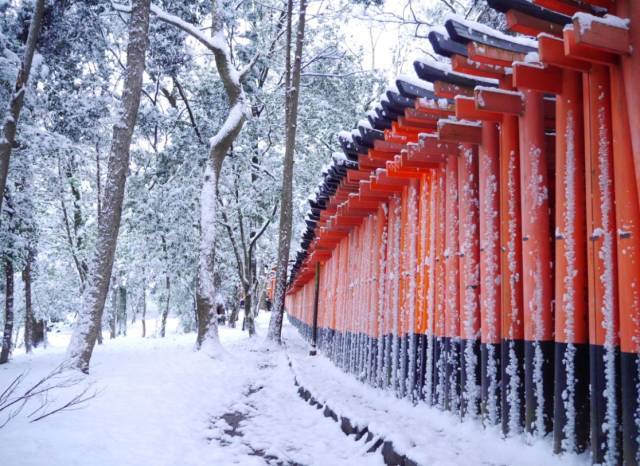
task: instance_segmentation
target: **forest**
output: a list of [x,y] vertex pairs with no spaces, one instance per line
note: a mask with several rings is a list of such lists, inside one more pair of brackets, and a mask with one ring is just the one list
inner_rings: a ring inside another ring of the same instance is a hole
[[[4,192],[0,232],[4,336],[3,363],[13,348],[41,345],[45,332],[80,320],[93,299],[102,300],[97,341],[126,334],[130,322],[158,317],[159,326],[141,330],[146,336],[164,336],[167,316],[177,316],[185,333],[197,330],[199,297],[204,293],[230,325],[241,325],[252,333],[252,317],[264,300],[266,286],[275,264],[286,135],[284,121],[287,78],[284,48],[296,46],[287,42],[287,11],[283,2],[170,2],[147,5],[148,25],[138,39],[147,49],[130,56],[132,6],[104,1],[1,2],[0,8],[0,100],[6,104],[2,164]],[[299,67],[300,97],[294,173],[285,175],[294,181],[291,210],[294,239],[299,232],[306,199],[337,146],[336,134],[353,120],[384,87],[380,73],[362,66],[355,50],[348,48],[337,17],[349,14],[350,5],[335,5],[322,11],[311,5],[314,10],[305,30],[307,38]],[[216,169],[217,188],[212,193],[206,183],[210,170]],[[111,239],[107,246],[100,234],[103,223]],[[113,189],[121,207],[114,207]],[[198,267],[206,261],[204,277]],[[321,20],[322,15],[331,16],[329,23]]]

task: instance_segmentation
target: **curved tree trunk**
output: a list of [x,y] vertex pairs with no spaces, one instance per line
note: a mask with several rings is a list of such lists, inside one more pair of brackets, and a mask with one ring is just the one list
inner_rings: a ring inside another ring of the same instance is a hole
[[77,320],[68,352],[72,365],[87,373],[101,320],[108,291],[119,230],[126,178],[129,164],[130,146],[138,112],[145,64],[145,56],[148,40],[150,0],[134,0],[129,25],[129,41],[127,49],[127,61],[120,119],[114,126],[105,187],[97,239],[92,265],[85,293],[83,308]]

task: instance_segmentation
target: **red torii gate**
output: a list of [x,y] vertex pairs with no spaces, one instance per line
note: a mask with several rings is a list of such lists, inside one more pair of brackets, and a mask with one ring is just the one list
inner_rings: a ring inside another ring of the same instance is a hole
[[447,33],[429,34],[435,51],[451,59],[451,70],[439,64],[416,63],[419,77],[432,81],[433,87],[402,79],[370,118],[371,129],[362,124],[348,149],[343,173],[330,174],[303,242],[304,251],[296,263],[287,304],[292,321],[307,333],[312,320],[312,277],[317,275],[325,290],[319,297],[320,347],[349,372],[366,373],[368,383],[393,389],[396,393],[473,416],[479,411],[487,423],[502,421],[504,433],[518,432],[521,425],[538,436],[554,430],[554,450],[581,451],[589,445],[595,462],[638,464],[638,403],[640,336],[639,262],[640,101],[633,77],[638,68],[640,7],[629,0],[539,0],[487,0],[491,6],[506,13],[510,29],[538,37],[536,42],[518,40],[455,17],[446,21]]

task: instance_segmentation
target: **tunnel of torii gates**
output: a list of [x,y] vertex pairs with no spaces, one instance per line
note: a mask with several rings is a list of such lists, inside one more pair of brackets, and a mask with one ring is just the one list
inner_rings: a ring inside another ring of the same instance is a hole
[[488,0],[489,6],[505,14],[509,35],[452,15],[428,34],[434,51],[448,60],[414,62],[416,76],[401,76],[355,130],[339,135],[343,153],[335,155],[312,199],[300,250],[292,269],[286,301],[287,314],[299,331],[340,367],[372,386],[467,417],[480,417],[485,425],[500,424],[505,436],[524,431],[536,436],[552,435],[555,452],[590,450],[594,463],[639,465],[640,400],[640,0]]

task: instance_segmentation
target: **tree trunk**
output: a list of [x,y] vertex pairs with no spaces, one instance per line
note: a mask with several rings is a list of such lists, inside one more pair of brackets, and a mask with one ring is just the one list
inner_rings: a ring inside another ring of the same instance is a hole
[[10,258],[6,258],[5,261],[5,317],[2,347],[0,353],[0,364],[6,363],[8,361],[12,348],[12,342],[14,318],[14,311],[13,307],[14,303],[14,296],[13,263]]
[[118,288],[118,335],[126,336],[127,332],[127,287],[121,284]]
[[283,317],[291,237],[292,219],[292,187],[295,146],[301,67],[302,52],[304,36],[307,0],[300,0],[299,12],[293,68],[291,68],[291,20],[293,0],[288,0],[287,44],[286,57],[287,68],[286,111],[286,132],[285,153],[283,167],[283,179],[282,184],[277,266],[274,302],[274,310],[270,319],[268,334],[268,339],[280,344]]
[[146,338],[146,313],[147,309],[146,294],[146,280],[143,279],[143,286],[142,307],[142,314],[141,318],[142,328],[142,338]]
[[45,321],[46,320],[43,319],[34,321],[32,339],[33,347],[36,348],[42,343],[45,343],[46,333],[46,326]]
[[25,322],[24,337],[25,349],[27,353],[31,353],[33,346],[35,320],[32,305],[32,295],[31,290],[32,274],[31,274],[33,258],[33,252],[29,249],[27,260],[24,268],[22,272],[22,278],[24,283],[25,303]]
[[162,313],[161,320],[160,337],[164,338],[166,333],[166,324],[169,312],[170,306],[171,287],[170,276],[166,273],[165,280],[165,284],[167,296],[166,297],[165,307]]
[[244,329],[248,331],[250,337],[255,336],[255,325],[252,307],[252,299],[250,290],[245,290],[244,307]]
[[148,39],[150,0],[135,0],[132,5],[131,17],[129,22],[126,72],[122,98],[122,108],[119,119],[114,125],[110,154],[102,203],[102,209],[92,267],[85,293],[84,305],[76,324],[69,348],[69,356],[74,366],[84,372],[88,373],[89,365],[101,320],[108,291],[120,224],[125,185],[129,163],[131,141],[137,117],[145,65],[145,55]]
[[211,35],[214,40],[209,40],[203,36],[198,28],[172,15],[168,15],[155,5],[152,8],[154,14],[161,20],[177,27],[191,36],[213,52],[217,70],[222,82],[230,107],[229,113],[216,135],[210,139],[209,157],[206,165],[201,192],[201,240],[200,244],[196,298],[196,309],[198,325],[196,349],[206,348],[212,357],[219,353],[220,344],[218,336],[217,317],[215,298],[214,271],[215,245],[215,227],[218,180],[223,161],[234,141],[240,132],[249,113],[241,83],[245,76],[245,72],[240,73],[234,66],[229,49],[223,36],[224,16],[218,0],[212,0],[212,20]]
[[133,306],[132,311],[132,316],[131,325],[135,324],[138,312],[138,307],[136,302],[136,305]]
[[115,284],[115,280],[112,280],[113,286],[112,284],[111,303],[111,309],[110,313],[109,320],[110,340],[116,338],[117,311],[117,285]]
[[231,329],[236,327],[236,323],[238,319],[239,307],[236,305],[234,305],[231,310],[229,314],[228,325]]
[[216,197],[217,173],[212,162],[208,160],[201,192],[201,237],[197,295],[198,330],[196,344],[197,349],[202,348],[203,344],[208,341],[214,347],[210,349],[215,352],[219,343],[217,320],[217,311],[215,303],[214,274],[215,240]]
[[102,325],[102,320],[99,324],[97,331],[97,343],[98,345],[102,345],[103,344]]
[[32,62],[40,32],[44,10],[45,0],[36,0],[34,12],[31,20],[24,54],[20,69],[18,73],[14,90],[11,99],[9,107],[9,114],[5,120],[3,131],[4,138],[0,138],[0,212],[2,207],[3,195],[6,185],[9,167],[11,152],[15,143],[15,138],[17,130],[17,125],[23,104],[32,64]]

